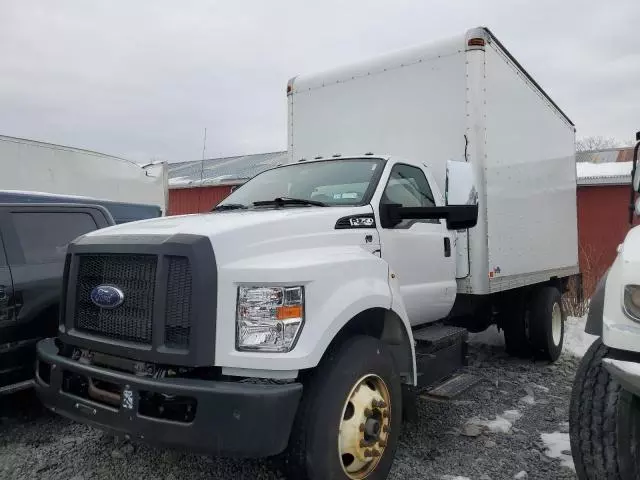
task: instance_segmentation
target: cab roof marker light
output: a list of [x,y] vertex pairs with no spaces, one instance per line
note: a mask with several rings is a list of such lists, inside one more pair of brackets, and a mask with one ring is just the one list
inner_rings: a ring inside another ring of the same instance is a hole
[[342,156],[341,154],[333,154],[332,157],[334,158],[338,158]]
[[321,156],[317,156],[313,158],[316,160],[318,160],[324,158]]
[[485,45],[485,39],[483,38],[472,38],[468,40],[468,46],[477,46],[484,47]]
[[370,156],[374,155],[374,153],[372,152],[367,152],[363,155]]

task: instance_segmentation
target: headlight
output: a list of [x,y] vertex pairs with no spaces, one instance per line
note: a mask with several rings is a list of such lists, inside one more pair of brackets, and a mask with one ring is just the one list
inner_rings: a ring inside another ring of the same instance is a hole
[[633,320],[640,321],[640,285],[626,285],[624,289],[624,309],[626,314]]
[[288,352],[293,348],[302,328],[304,316],[304,287],[300,286],[293,287],[239,287],[238,292],[236,324],[236,349],[245,351],[254,350],[276,352]]

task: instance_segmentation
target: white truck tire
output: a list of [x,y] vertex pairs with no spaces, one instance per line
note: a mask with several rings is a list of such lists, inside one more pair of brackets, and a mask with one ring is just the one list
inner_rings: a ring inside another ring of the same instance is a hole
[[285,454],[286,469],[291,478],[315,480],[325,479],[346,480],[362,479],[381,480],[387,478],[394,457],[402,422],[402,399],[400,378],[391,356],[384,343],[374,337],[356,335],[329,351],[307,381],[291,435],[288,450]]

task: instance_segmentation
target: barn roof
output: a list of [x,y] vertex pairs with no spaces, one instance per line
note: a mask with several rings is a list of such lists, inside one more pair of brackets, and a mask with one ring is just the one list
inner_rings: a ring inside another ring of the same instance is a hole
[[632,161],[625,162],[614,162],[598,163],[580,162],[576,164],[577,180],[577,185],[626,185],[631,183],[631,177]]
[[584,162],[597,163],[630,162],[633,158],[633,147],[622,147],[618,148],[614,148],[595,150],[582,151],[576,152],[576,162],[580,163]]
[[169,176],[169,188],[188,188],[202,186],[242,183],[263,171],[288,161],[288,155],[286,151],[268,153],[191,161],[168,164]]
[[[201,186],[238,184],[242,183],[265,170],[288,162],[288,151],[275,152],[191,161],[168,164],[170,188],[189,188]],[[630,153],[634,149],[622,148],[595,151],[577,152],[576,157],[577,181],[578,185],[622,185],[630,183],[631,161]]]

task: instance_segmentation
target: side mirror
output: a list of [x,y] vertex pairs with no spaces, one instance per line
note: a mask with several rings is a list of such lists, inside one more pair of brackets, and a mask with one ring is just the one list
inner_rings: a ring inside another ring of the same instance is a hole
[[636,134],[636,144],[634,148],[633,156],[632,161],[632,173],[633,177],[632,180],[633,188],[634,192],[640,192],[640,169],[637,168],[638,155],[638,151],[640,144],[640,130]]
[[477,205],[478,201],[478,196],[474,181],[474,177],[472,164],[466,162],[449,160],[447,163],[446,187],[445,196],[447,205]]
[[381,228],[392,228],[399,224],[402,220],[408,219],[412,220],[433,219],[445,219],[447,223],[447,228],[451,230],[459,230],[471,228],[477,224],[478,210],[478,205],[451,205],[439,207],[402,207],[397,204],[383,204],[380,208]]
[[640,147],[640,130],[636,134],[636,144],[634,148],[633,154],[631,176],[631,188],[630,192],[629,215],[629,223],[633,226],[634,217],[633,219],[634,213],[638,216],[638,207],[635,201],[636,193],[640,192],[640,171],[637,167],[638,158],[638,154]]
[[399,224],[402,220],[400,213],[401,205],[394,203],[384,203],[380,205],[380,223],[382,228],[392,228]]

